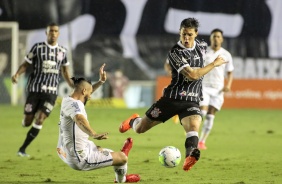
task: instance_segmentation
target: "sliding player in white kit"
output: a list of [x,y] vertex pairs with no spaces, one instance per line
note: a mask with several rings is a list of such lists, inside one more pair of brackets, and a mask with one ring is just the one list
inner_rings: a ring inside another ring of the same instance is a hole
[[[207,149],[205,143],[208,136],[213,126],[215,115],[216,112],[220,110],[223,104],[224,100],[224,92],[230,92],[231,88],[233,77],[232,73],[234,69],[232,57],[228,51],[221,47],[223,40],[223,31],[219,29],[215,29],[211,32],[210,39],[211,44],[208,48],[205,58],[205,65],[207,65],[214,61],[214,59],[220,56],[228,63],[215,68],[204,76],[203,83],[202,81],[203,87],[203,101],[200,102],[201,114],[205,120],[202,129],[198,145],[198,148],[203,150]],[[226,74],[226,85],[225,82],[225,72]]]
[[105,63],[100,67],[100,80],[96,83],[92,85],[91,82],[83,78],[72,78],[74,85],[74,92],[69,96],[62,99],[59,128],[59,138],[57,148],[57,152],[60,158],[73,169],[85,171],[97,169],[109,166],[114,166],[115,178],[115,182],[122,183],[126,182],[129,183],[137,182],[141,179],[138,174],[134,174],[126,175],[127,169],[128,153],[132,147],[133,141],[131,138],[127,138],[121,151],[115,152],[109,149],[101,148],[100,146],[96,146],[94,142],[88,139],[90,137],[97,140],[107,139],[107,133],[96,133],[90,125],[87,118],[87,114],[85,110],[85,104],[90,99],[90,95],[106,81],[106,73],[104,70]]

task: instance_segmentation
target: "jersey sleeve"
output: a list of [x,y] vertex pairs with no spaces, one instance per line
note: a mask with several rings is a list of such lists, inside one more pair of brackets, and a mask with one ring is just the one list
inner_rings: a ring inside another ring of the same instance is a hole
[[228,53],[226,54],[228,63],[226,65],[226,71],[228,72],[232,72],[234,70],[233,59],[230,53]]
[[61,61],[63,67],[64,66],[68,66],[70,64],[67,57],[67,49],[61,46],[58,48],[60,48],[60,52],[57,54],[62,54],[61,58],[62,56],[62,63]]
[[34,63],[33,62],[33,58],[35,58],[37,54],[36,53],[37,48],[37,44],[33,45],[33,46],[29,52],[25,57],[24,60],[30,64]]
[[169,62],[170,62],[172,67],[176,70],[177,70],[178,73],[184,68],[187,66],[190,66],[187,60],[183,57],[183,54],[180,50],[176,49],[175,49],[170,52],[169,51],[168,58]]
[[79,103],[76,101],[72,101],[68,108],[65,109],[66,112],[65,112],[72,120],[75,116],[75,115],[79,114],[83,114],[83,110],[84,108],[83,104]]

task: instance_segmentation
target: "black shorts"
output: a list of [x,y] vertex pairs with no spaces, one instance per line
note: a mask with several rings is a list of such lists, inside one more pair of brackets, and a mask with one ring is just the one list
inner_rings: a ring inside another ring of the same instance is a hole
[[30,92],[27,97],[24,109],[24,114],[34,114],[39,110],[40,110],[46,114],[48,116],[49,116],[54,106],[57,96],[56,94],[41,93],[31,92]]
[[154,121],[160,121],[164,122],[166,121],[175,115],[178,115],[180,120],[185,117],[192,115],[201,115],[199,105],[197,102],[185,101],[171,99],[169,98],[161,97],[158,101],[153,104],[147,111],[146,114],[147,117]]

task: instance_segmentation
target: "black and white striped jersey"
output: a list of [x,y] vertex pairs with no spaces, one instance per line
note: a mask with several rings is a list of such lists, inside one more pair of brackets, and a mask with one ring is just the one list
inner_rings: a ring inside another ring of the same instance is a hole
[[57,44],[54,46],[50,45],[46,42],[41,42],[35,44],[31,49],[29,53],[25,57],[25,61],[32,65],[33,68],[28,80],[27,87],[27,92],[40,92],[54,94],[58,94],[58,86],[60,78],[60,70],[61,66],[65,66],[69,65],[67,58],[67,50],[63,47]]
[[203,77],[196,81],[192,81],[187,78],[180,73],[181,70],[186,67],[189,66],[193,68],[200,68],[204,67],[204,62],[203,58],[206,52],[207,46],[206,42],[195,40],[193,48],[186,48],[182,45],[180,41],[175,45],[173,47],[169,52],[168,57],[169,63],[172,69],[172,79],[170,85],[164,89],[163,94],[164,97],[186,101],[200,102],[202,96],[202,81]]

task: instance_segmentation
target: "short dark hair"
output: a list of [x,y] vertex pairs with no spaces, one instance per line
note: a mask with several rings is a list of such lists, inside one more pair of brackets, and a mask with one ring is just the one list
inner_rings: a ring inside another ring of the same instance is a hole
[[47,27],[54,26],[59,26],[57,23],[53,22],[52,22],[48,24]]
[[221,29],[217,28],[216,28],[212,30],[211,33],[212,34],[216,32],[220,32],[223,36],[223,31]]
[[187,18],[185,19],[181,22],[180,29],[183,28],[194,28],[196,32],[198,31],[199,23],[199,21],[197,19],[193,18]]
[[78,78],[74,77],[70,78],[73,80],[74,86],[76,86],[82,82],[82,81],[86,81],[87,82],[91,85],[92,85],[91,81],[82,77]]

